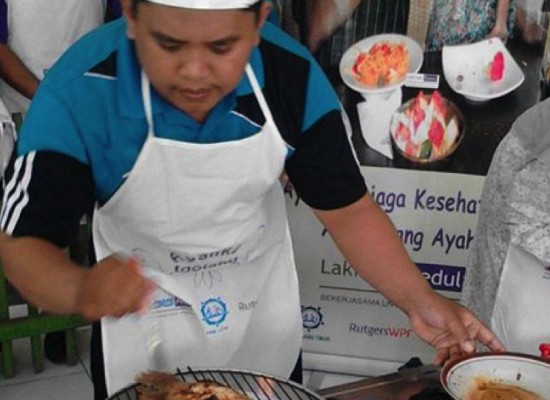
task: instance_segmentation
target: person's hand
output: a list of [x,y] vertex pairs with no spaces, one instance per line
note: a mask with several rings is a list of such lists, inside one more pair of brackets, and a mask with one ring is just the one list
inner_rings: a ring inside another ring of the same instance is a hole
[[501,39],[504,43],[507,41],[508,35],[508,30],[506,24],[501,22],[497,21],[494,26],[493,29],[489,32],[488,37],[497,37]]
[[144,312],[148,306],[155,284],[141,274],[138,261],[132,258],[122,260],[115,257],[109,257],[87,270],[82,279],[77,300],[77,308],[82,316],[90,321],[94,321],[106,316],[120,317],[129,313]]
[[437,354],[433,364],[440,365],[447,360],[465,353],[474,353],[476,342],[480,342],[492,351],[505,351],[504,347],[495,335],[479,320],[470,311],[456,303],[434,292],[428,295],[409,312],[412,328],[420,338],[435,348]]
[[316,52],[323,43],[330,38],[337,29],[344,24],[347,19],[349,19],[361,2],[361,0],[311,0],[306,2],[306,20],[301,23],[305,24],[306,31],[305,44],[312,53]]

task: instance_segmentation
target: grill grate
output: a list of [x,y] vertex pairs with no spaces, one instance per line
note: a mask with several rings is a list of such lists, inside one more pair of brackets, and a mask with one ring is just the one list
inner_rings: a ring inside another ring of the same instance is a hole
[[[179,368],[174,375],[183,381],[192,383],[197,381],[210,380],[228,386],[237,391],[247,396],[252,400],[324,400],[322,397],[295,383],[274,377],[252,372],[236,370],[194,370],[189,367],[187,371],[181,371]],[[107,400],[138,400],[138,393],[137,388],[140,385],[136,383],[114,394]]]

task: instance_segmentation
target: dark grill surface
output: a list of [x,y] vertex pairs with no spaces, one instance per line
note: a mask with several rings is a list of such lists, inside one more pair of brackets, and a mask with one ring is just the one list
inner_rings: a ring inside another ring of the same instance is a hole
[[[193,370],[183,371],[179,370],[174,374],[184,382],[194,382],[207,380],[231,387],[233,389],[242,393],[253,400],[324,400],[314,393],[292,382],[282,380],[277,378],[254,373],[235,370]],[[109,400],[138,400],[138,395],[137,389],[140,384],[134,384],[118,392],[109,398]]]
[[337,386],[319,390],[319,394],[329,400],[453,400],[444,390],[439,383],[439,368],[429,365],[425,366],[419,359],[415,357],[398,369],[396,373],[366,379]]

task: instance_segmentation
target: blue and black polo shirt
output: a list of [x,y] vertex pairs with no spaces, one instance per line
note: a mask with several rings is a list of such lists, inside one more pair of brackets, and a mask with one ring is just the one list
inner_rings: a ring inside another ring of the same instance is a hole
[[[82,215],[92,209],[94,204],[104,204],[118,189],[133,166],[148,133],[141,97],[140,70],[133,43],[126,35],[125,19],[119,19],[90,32],[69,49],[50,70],[35,95],[20,134],[17,150],[17,159],[6,180],[1,227],[9,235],[40,237],[62,246],[67,245]],[[261,33],[261,43],[253,52],[249,61],[259,81],[278,128],[289,149],[285,169],[297,192],[306,203],[317,209],[335,209],[354,203],[366,193],[366,187],[355,160],[341,114],[341,108],[336,95],[320,68],[305,49],[273,24],[267,23]],[[162,99],[152,89],[152,100],[156,136],[196,143],[211,143],[243,139],[256,133],[266,120],[244,74],[241,83],[213,109],[204,123],[200,124]]]

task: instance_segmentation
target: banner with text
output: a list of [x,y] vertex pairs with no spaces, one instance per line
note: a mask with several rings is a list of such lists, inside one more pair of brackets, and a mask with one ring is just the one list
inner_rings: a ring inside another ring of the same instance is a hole
[[[287,206],[301,290],[305,361],[308,354],[331,355],[339,359],[355,359],[402,362],[417,355],[425,362],[431,362],[434,354],[432,349],[413,334],[406,316],[360,277],[343,257],[312,211],[291,192],[286,192]],[[459,300],[470,247],[473,242],[484,178],[480,176],[425,171],[368,167],[361,168],[371,194],[393,222],[410,255],[435,290],[452,299]],[[351,362],[345,362],[340,366],[331,363],[331,372],[354,373]]]

